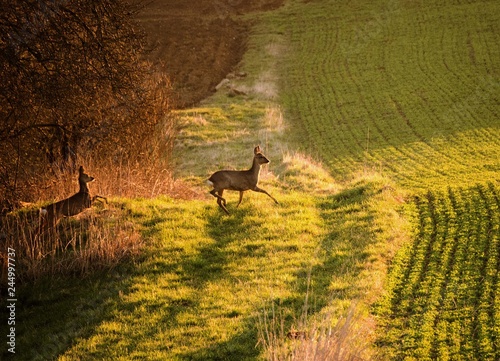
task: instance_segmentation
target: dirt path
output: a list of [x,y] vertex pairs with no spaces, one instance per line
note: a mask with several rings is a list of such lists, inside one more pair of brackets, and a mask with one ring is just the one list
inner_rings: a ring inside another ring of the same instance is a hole
[[184,107],[193,105],[214,92],[216,86],[241,60],[245,50],[250,25],[244,21],[241,15],[251,12],[270,10],[281,6],[284,0],[198,0],[194,2],[182,0],[157,0],[147,6],[139,15],[138,19],[146,30],[152,50],[151,57],[169,76],[173,83],[176,95],[174,102],[174,107]]

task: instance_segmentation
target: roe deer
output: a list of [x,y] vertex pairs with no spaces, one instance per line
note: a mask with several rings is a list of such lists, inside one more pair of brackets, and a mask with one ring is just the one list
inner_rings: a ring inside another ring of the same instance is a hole
[[41,213],[44,220],[44,224],[49,227],[54,227],[62,217],[73,216],[79,214],[84,210],[91,207],[92,203],[97,199],[103,199],[107,202],[107,198],[97,195],[91,198],[87,184],[95,180],[94,178],[84,173],[84,168],[80,165],[78,179],[80,188],[78,192],[70,197],[60,201],[51,204],[46,207],[41,209]]
[[244,191],[250,190],[263,193],[267,195],[274,200],[277,205],[279,202],[266,191],[257,186],[259,179],[260,168],[262,164],[265,164],[270,162],[261,152],[260,145],[254,148],[254,155],[252,167],[248,170],[239,171],[233,170],[226,170],[218,171],[211,175],[207,182],[214,187],[210,193],[217,198],[218,205],[223,209],[225,213],[229,214],[229,213],[226,207],[226,201],[222,196],[224,190],[232,190],[239,191],[239,200],[237,207],[239,206],[242,200]]

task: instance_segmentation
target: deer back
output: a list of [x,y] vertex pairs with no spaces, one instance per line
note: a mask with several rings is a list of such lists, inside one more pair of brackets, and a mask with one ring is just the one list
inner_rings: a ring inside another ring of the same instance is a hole
[[79,192],[70,197],[66,199],[61,207],[61,211],[62,215],[67,216],[72,216],[76,215],[80,213],[91,206],[91,198],[89,193],[81,193]]
[[247,190],[252,189],[257,185],[258,181],[258,173],[256,174],[250,170],[241,171],[233,170],[222,170],[214,173],[209,179],[209,180],[213,185],[216,190],[226,189],[231,190],[243,191]]

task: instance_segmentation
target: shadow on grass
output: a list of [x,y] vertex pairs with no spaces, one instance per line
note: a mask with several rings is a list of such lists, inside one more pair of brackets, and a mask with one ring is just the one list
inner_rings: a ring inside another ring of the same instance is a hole
[[311,315],[319,312],[327,306],[332,305],[339,307],[338,312],[345,312],[351,306],[353,301],[361,297],[362,286],[358,284],[360,276],[371,256],[370,247],[377,242],[377,230],[374,224],[376,212],[373,208],[374,197],[382,191],[382,184],[362,180],[342,192],[326,197],[320,204],[320,215],[328,232],[318,243],[316,254],[318,262],[308,270],[302,270],[297,275],[299,292],[298,296],[283,301],[283,306],[292,308],[296,313],[294,322],[304,311],[307,296],[307,313]]
[[[218,210],[210,206],[207,210],[207,223],[206,230],[208,235],[214,242],[200,247],[198,256],[184,264],[187,274],[195,280],[197,287],[201,289],[209,282],[222,282],[233,277],[225,272],[225,266],[228,262],[228,257],[233,256],[233,251],[229,249],[234,242],[241,242],[243,238],[258,234],[259,224],[254,217],[250,223],[246,221],[248,217],[254,215],[255,209],[251,208],[231,210],[231,215],[227,216]],[[194,361],[219,360],[257,360],[260,351],[255,347],[257,342],[257,331],[254,318],[250,315],[241,316],[236,312],[232,314],[219,315],[230,323],[237,318],[239,323],[238,331],[226,340],[212,343],[210,346],[187,352],[182,355],[181,359]]]
[[[253,215],[254,209],[236,210],[228,217],[212,207],[207,207],[195,216],[205,218],[207,222],[194,224],[188,222],[179,227],[185,230],[190,227],[198,227],[192,236],[200,235],[201,239],[182,237],[179,244],[171,244],[161,239],[161,234],[169,215],[158,212],[144,221],[148,237],[159,239],[158,245],[148,248],[141,263],[131,271],[127,284],[121,291],[122,296],[115,299],[113,307],[99,320],[122,324],[117,335],[106,333],[100,335],[101,340],[93,345],[92,358],[109,357],[108,353],[118,342],[130,357],[137,355],[147,356],[150,349],[171,359],[186,360],[256,360],[260,351],[256,349],[257,331],[251,315],[241,314],[236,304],[224,310],[217,306],[218,301],[209,294],[212,286],[222,283],[231,283],[235,279],[227,272],[229,258],[234,258],[233,242],[241,242],[241,238],[257,232],[260,224],[253,219],[250,223],[246,219],[249,215]],[[230,336],[226,339],[215,333],[220,330],[210,328],[215,318],[217,323],[238,324],[236,328],[222,331]],[[185,212],[185,210],[172,207],[167,212]],[[81,356],[83,351],[78,351],[75,356]],[[116,351],[120,355],[124,355],[122,350]]]
[[[181,360],[257,360],[261,351],[257,347],[258,332],[255,316],[240,312],[238,308],[223,310],[217,308],[216,300],[205,298],[214,285],[234,282],[234,276],[227,271],[229,264],[237,258],[259,258],[259,262],[265,262],[270,247],[265,239],[258,239],[261,227],[265,220],[259,217],[259,210],[251,206],[233,210],[229,217],[210,206],[185,216],[205,217],[206,222],[181,224],[177,218],[175,223],[185,231],[192,227],[198,227],[192,237],[203,232],[204,241],[187,237],[177,244],[162,240],[162,234],[169,221],[169,213],[182,214],[187,209],[174,206],[152,211],[141,219],[146,237],[159,240],[156,244],[147,247],[140,259],[133,263],[124,264],[105,274],[97,274],[84,280],[53,280],[41,282],[31,289],[25,288],[19,295],[16,360],[38,360],[53,359],[67,351],[70,358],[93,359],[128,355],[147,356],[149,350]],[[332,301],[332,297],[341,300],[355,298],[359,292],[356,284],[349,283],[358,276],[369,256],[367,249],[375,239],[373,223],[374,214],[367,205],[380,189],[376,184],[360,182],[344,192],[327,197],[320,204],[320,213],[329,232],[318,242],[317,261],[310,271],[310,283],[313,289],[314,299],[310,313],[318,312]],[[300,316],[308,289],[308,269],[300,269],[296,275],[295,296],[279,301],[281,305]],[[209,326],[215,316],[219,325],[236,324],[226,338],[217,336]],[[297,252],[299,245],[290,245],[287,252]],[[199,343],[196,347],[189,346],[190,339]],[[208,307],[211,313],[202,315],[202,310]],[[245,240],[246,246],[234,247]],[[117,330],[101,329],[118,326]],[[179,349],[180,339],[185,345]]]
[[[3,348],[0,359],[31,360],[44,360],[53,359],[67,350],[75,339],[89,336],[100,322],[111,317],[118,301],[118,294],[123,290],[128,289],[131,283],[128,275],[127,266],[121,266],[119,270],[107,273],[99,272],[83,280],[74,278],[40,280],[34,284],[25,284],[18,288],[16,307],[16,354],[10,354]],[[1,326],[8,325],[6,321]]]
[[[105,271],[97,271],[81,279],[77,277],[65,276],[49,276],[24,284],[16,284],[16,318],[15,323],[16,343],[15,354],[8,352],[6,348],[0,349],[0,359],[31,360],[43,360],[54,359],[63,354],[79,339],[85,339],[95,333],[97,327],[104,322],[113,318],[116,311],[123,308],[122,296],[130,292],[134,286],[134,279],[138,274],[138,265],[148,257],[147,252],[139,256],[133,261],[123,263],[112,269]],[[166,219],[157,212],[153,217],[136,216],[138,223],[145,217],[143,224],[145,228],[143,234],[149,236],[154,234],[155,225]],[[7,320],[2,318],[0,329],[1,333],[7,335]],[[5,301],[2,297],[1,307],[5,308]],[[90,355],[83,359],[93,359]]]
[[258,360],[259,358],[260,350],[256,347],[258,334],[254,318],[245,318],[242,328],[242,331],[225,341],[216,343],[208,347],[192,352],[185,353],[182,357],[183,360],[198,361],[214,361],[218,360],[237,361],[245,361]]
[[[295,275],[296,283],[290,284],[299,292],[293,292],[294,296],[273,301],[283,319],[277,320],[276,327],[284,323],[285,336],[278,330],[272,330],[285,341],[286,333],[304,314],[305,301],[308,296],[307,316],[312,316],[332,304],[337,307],[336,311],[340,317],[352,306],[352,302],[362,296],[364,286],[359,284],[359,278],[371,256],[370,247],[377,242],[377,230],[374,220],[376,216],[375,198],[383,189],[383,185],[377,182],[359,181],[350,188],[340,193],[325,197],[319,205],[319,213],[328,232],[318,243],[315,265],[311,269],[302,268]],[[256,346],[259,335],[258,326],[254,317],[243,320],[243,330],[228,340],[197,351],[185,354],[186,359],[193,360],[255,360],[260,356]],[[224,261],[224,248],[244,236],[259,231],[259,224],[248,225],[244,218],[252,216],[250,208],[241,213],[236,212],[229,217],[214,214],[209,218],[208,229],[209,234],[216,242],[215,246],[219,261]],[[272,314],[272,306],[264,311],[268,320],[276,316]],[[247,244],[248,251],[253,253],[256,244]],[[293,252],[298,250],[296,245],[289,245],[289,251]],[[223,273],[218,274],[223,277]]]
[[[118,306],[123,313],[135,314],[141,308],[143,313],[157,316],[157,323],[148,327],[131,328],[130,333],[122,331],[121,338],[136,340],[161,339],[161,342],[154,344],[159,352],[170,354],[171,359],[188,360],[256,360],[260,352],[255,346],[258,339],[254,319],[237,311],[237,304],[225,309],[218,308],[217,303],[209,293],[213,285],[232,282],[233,276],[227,272],[229,259],[234,256],[233,243],[241,241],[241,238],[258,232],[259,223],[254,220],[247,222],[247,217],[253,215],[254,209],[233,210],[231,216],[227,216],[211,206],[207,206],[198,216],[206,219],[204,226],[199,224],[195,234],[205,237],[202,241],[194,238],[178,246],[163,244],[150,250],[143,265],[136,270],[135,274],[143,272],[142,276],[146,278],[149,286],[152,284],[171,289],[160,297],[143,300],[128,301]],[[218,323],[238,324],[237,329],[225,330],[230,336],[226,339],[214,333],[217,329],[212,330],[210,326],[216,317]],[[157,215],[147,221],[149,237],[156,237],[161,230],[162,216]],[[132,294],[141,285],[131,284],[132,289],[125,290],[123,294]],[[100,343],[98,355],[104,355],[107,343]],[[131,352],[138,352],[133,342],[129,346]],[[166,275],[172,279],[167,283],[162,280]],[[182,210],[169,209],[169,213]],[[160,336],[164,330],[168,330],[164,336]]]

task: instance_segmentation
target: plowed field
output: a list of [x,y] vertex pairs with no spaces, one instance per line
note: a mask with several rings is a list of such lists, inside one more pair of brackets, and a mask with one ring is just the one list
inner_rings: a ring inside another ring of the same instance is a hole
[[269,10],[279,7],[284,0],[261,0],[253,1],[209,0],[190,1],[180,0],[157,0],[148,5],[139,13],[138,20],[147,32],[151,51],[151,58],[161,66],[170,77],[176,91],[175,107],[189,106],[201,100],[213,92],[216,86],[238,63],[243,55],[248,34],[248,25],[243,18],[245,13]]

